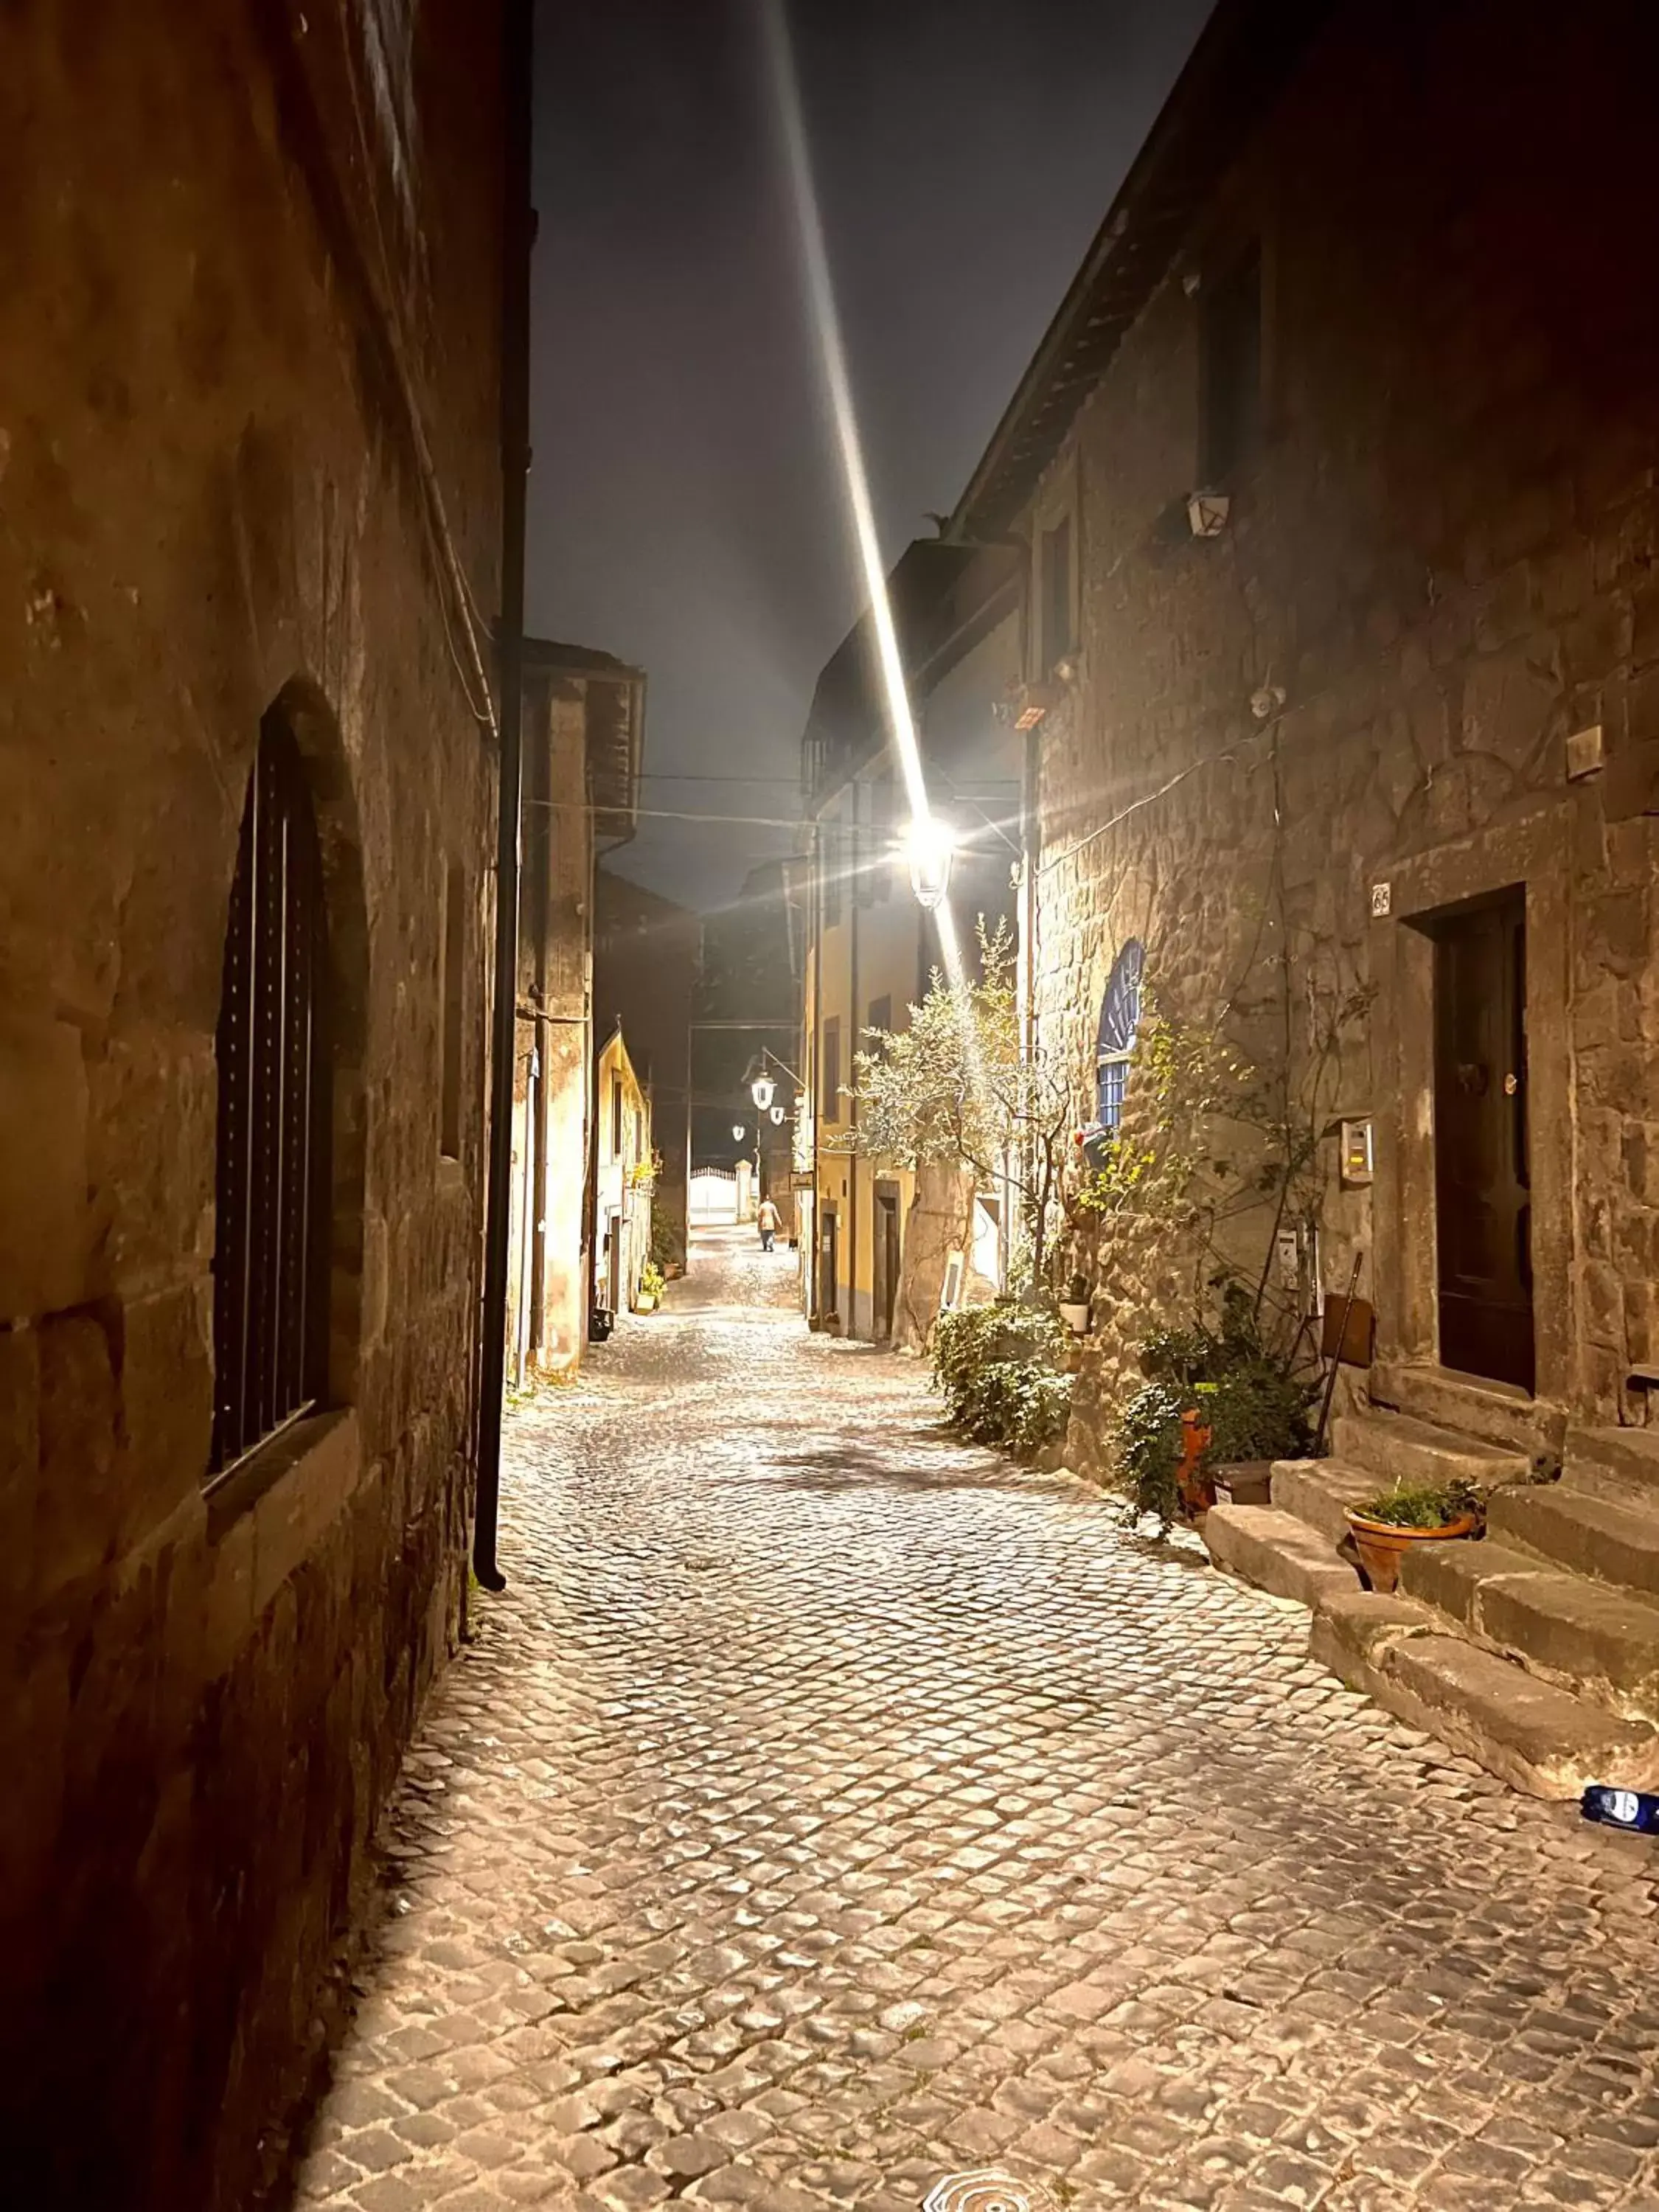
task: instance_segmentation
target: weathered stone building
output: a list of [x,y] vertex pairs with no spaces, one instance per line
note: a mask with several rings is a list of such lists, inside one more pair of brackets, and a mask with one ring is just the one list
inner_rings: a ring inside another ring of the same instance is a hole
[[46,1],[7,16],[0,151],[0,1730],[6,1779],[0,1832],[1,2080],[9,2198],[39,2206],[243,2208],[253,2199],[259,2129],[295,2090],[307,2060],[318,1982],[423,1689],[451,1645],[462,1602],[483,1180],[482,1108],[495,762],[484,652],[501,584],[501,11],[468,0],[299,12],[254,3],[192,12],[188,26]]
[[[1060,309],[957,513],[959,537],[1021,536],[1030,550],[1030,701],[1042,846],[1036,873],[1039,1036],[1075,1069],[1080,1120],[1135,1110],[1132,1033],[1142,986],[1172,1017],[1233,1038],[1305,1128],[1314,1157],[1305,1207],[1236,1216],[1213,1251],[1278,1282],[1291,1309],[1346,1285],[1353,1254],[1377,1313],[1377,1353],[1323,1470],[1274,1482],[1275,1508],[1212,1516],[1218,1550],[1242,1570],[1322,1601],[1320,1645],[1350,1675],[1533,1786],[1559,1790],[1590,1774],[1659,1772],[1651,1653],[1659,1646],[1659,1431],[1649,1420],[1659,1346],[1659,968],[1653,936],[1659,775],[1659,295],[1644,281],[1655,219],[1646,106],[1658,52],[1651,14],[1619,0],[1267,5],[1224,0]],[[1488,1538],[1422,1571],[1410,1606],[1360,1594],[1335,1552],[1344,1504],[1401,1470],[1500,1480],[1565,1454],[1561,1485],[1499,1492]],[[1150,1323],[1191,1314],[1196,1255],[1124,1234],[1110,1244],[1072,1450],[1088,1461]]]
[[611,1024],[603,1014],[596,1025],[593,998],[599,857],[626,843],[635,832],[643,741],[645,677],[603,651],[530,639],[525,642],[525,705],[513,1164],[509,1216],[507,1346],[509,1370],[521,1385],[532,1374],[560,1375],[575,1368],[586,1340],[594,1268],[591,1242],[591,1152],[596,1101],[596,1058]]
[[[1000,1192],[970,1193],[960,1176],[872,1158],[858,1151],[855,1054],[866,1049],[868,1030],[901,1030],[945,961],[936,920],[914,896],[903,849],[907,789],[884,690],[872,616],[864,616],[820,673],[803,740],[803,780],[810,829],[811,871],[801,984],[813,1156],[812,1187],[801,1194],[801,1241],[811,1258],[802,1288],[813,1322],[874,1341],[921,1342],[937,1310],[947,1255],[953,1248],[994,1286],[1003,1273]],[[1020,675],[1021,568],[1012,550],[921,541],[908,547],[889,577],[890,604],[932,806],[961,841],[952,874],[952,899],[969,947],[974,916],[1000,916],[1010,907],[1010,866],[1019,855],[1018,750],[1007,714],[1008,693]]]

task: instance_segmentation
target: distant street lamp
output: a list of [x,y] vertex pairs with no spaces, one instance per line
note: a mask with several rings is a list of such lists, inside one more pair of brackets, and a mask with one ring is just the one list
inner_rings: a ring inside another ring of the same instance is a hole
[[771,1108],[775,1093],[775,1083],[763,1068],[750,1085],[750,1093],[757,1109],[762,1113]]
[[904,842],[914,895],[923,909],[934,910],[943,904],[947,894],[955,846],[954,838],[949,826],[931,814],[912,818]]
[[744,1125],[741,1123],[734,1123],[732,1127],[732,1133],[734,1142],[742,1144],[746,1133]]
[[775,1126],[781,1126],[787,1119],[787,1110],[781,1104],[774,1104],[769,1110],[769,1119]]

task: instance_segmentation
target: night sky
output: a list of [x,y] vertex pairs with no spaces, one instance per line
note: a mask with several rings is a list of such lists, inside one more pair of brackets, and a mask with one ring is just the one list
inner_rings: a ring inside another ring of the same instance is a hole
[[[644,808],[793,817],[799,736],[817,673],[863,606],[825,418],[762,58],[757,0],[544,0],[538,27],[537,203],[528,625],[532,632],[615,651],[648,672]],[[1209,0],[791,0],[790,20],[877,514],[889,560],[955,501],[1208,10]],[[785,830],[645,821],[616,865],[665,895],[705,908],[735,895],[746,867],[790,844]]]

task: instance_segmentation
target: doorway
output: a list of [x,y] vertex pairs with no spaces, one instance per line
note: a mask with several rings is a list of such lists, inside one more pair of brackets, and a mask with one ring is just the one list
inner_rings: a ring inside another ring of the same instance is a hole
[[890,1341],[892,1337],[900,1266],[900,1231],[897,1192],[878,1188],[875,1194],[876,1207],[873,1272],[872,1336],[877,1342]]
[[1535,1370],[1525,1019],[1526,921],[1524,890],[1517,886],[1488,900],[1443,914],[1425,924],[1434,943],[1434,1150],[1439,1358],[1446,1368],[1534,1390]]
[[819,1239],[820,1267],[819,1279],[819,1313],[821,1322],[838,1317],[838,1215],[833,1207],[824,1209],[821,1222]]

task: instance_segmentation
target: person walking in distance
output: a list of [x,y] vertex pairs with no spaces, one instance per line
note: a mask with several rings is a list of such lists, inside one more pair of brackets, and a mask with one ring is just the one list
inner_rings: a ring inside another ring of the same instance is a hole
[[774,1240],[781,1224],[781,1216],[772,1200],[769,1196],[763,1199],[757,1212],[757,1220],[763,1251],[769,1253],[774,1249]]

